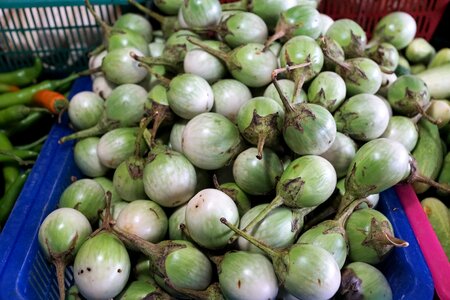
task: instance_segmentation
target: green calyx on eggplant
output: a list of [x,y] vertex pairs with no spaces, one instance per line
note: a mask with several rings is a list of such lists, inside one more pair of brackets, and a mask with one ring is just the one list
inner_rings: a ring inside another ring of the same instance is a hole
[[342,48],[344,51],[347,58],[353,58],[362,57],[364,53],[364,49],[366,48],[367,39],[366,35],[364,31],[360,25],[354,21],[349,19],[341,19],[337,20],[330,26],[325,35],[336,41]]
[[257,158],[262,159],[264,144],[272,148],[278,146],[284,119],[284,112],[281,106],[272,99],[264,97],[257,97],[251,99],[242,105],[237,116],[237,124],[240,131],[244,138],[253,145],[257,145],[258,151]]
[[321,26],[320,25],[320,15],[316,8],[306,5],[297,5],[281,13],[275,29],[275,33],[269,38],[265,44],[266,49],[275,41],[282,38],[288,40],[295,36],[308,36],[315,39],[320,35]]
[[359,261],[371,264],[376,264],[384,260],[388,254],[392,251],[394,247],[406,247],[410,244],[394,236],[393,228],[388,218],[378,211],[370,208],[364,208],[353,212],[348,219],[345,228],[349,242],[349,258],[353,261]]
[[344,267],[341,272],[341,285],[337,294],[340,299],[369,299],[392,300],[393,298],[391,286],[381,271],[372,265],[362,262],[352,262]]
[[431,118],[426,112],[429,105],[431,96],[425,83],[419,78],[413,75],[402,75],[388,88],[388,100],[394,111],[408,117],[413,117],[419,114],[426,118],[433,123],[438,123],[438,121]]
[[399,58],[399,54],[397,49],[392,45],[388,43],[380,43],[382,44],[377,44],[365,50],[366,56],[378,63],[382,72],[390,74],[394,72],[398,66]]

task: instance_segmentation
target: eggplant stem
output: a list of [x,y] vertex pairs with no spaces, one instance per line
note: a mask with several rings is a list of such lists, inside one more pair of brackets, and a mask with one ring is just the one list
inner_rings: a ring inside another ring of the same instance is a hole
[[295,113],[295,109],[288,100],[281,89],[281,88],[278,82],[277,77],[278,73],[276,71],[280,69],[277,69],[272,72],[272,79],[274,86],[276,89],[279,95],[284,107],[286,110],[287,111],[291,113]]
[[[304,222],[305,216],[312,212],[313,211],[317,208],[317,206],[314,206],[310,207],[305,207],[296,209],[292,209],[295,222],[292,223],[292,227],[290,231],[295,232],[295,238],[293,239],[297,240],[300,234],[304,228]],[[301,225],[297,227],[299,228],[294,228],[298,225]]]
[[286,35],[286,29],[284,28],[280,28],[276,30],[276,31],[273,35],[269,37],[265,44],[264,49],[263,47],[263,52],[264,52],[269,48],[272,43]]
[[345,193],[342,197],[337,210],[337,215],[340,215],[345,209],[347,207],[353,202],[355,201],[354,197],[351,194]]
[[63,143],[71,140],[84,138],[88,137],[97,136],[107,132],[108,129],[113,129],[118,127],[120,122],[116,121],[107,121],[105,122],[100,122],[94,126],[74,133],[63,137],[59,139],[58,143],[61,144]]
[[166,17],[153,11],[139,3],[134,0],[128,0],[128,2],[134,6],[139,10],[145,14],[149,16],[154,19],[161,24],[165,23]]
[[263,150],[266,138],[267,135],[264,133],[260,133],[258,136],[257,148],[258,152],[256,157],[260,160],[263,158]]
[[60,300],[64,300],[65,298],[65,276],[64,272],[65,272],[66,265],[63,259],[56,259],[54,262],[55,267],[56,269],[58,286],[59,294],[59,298]]
[[156,134],[160,126],[165,119],[166,118],[166,114],[165,113],[161,113],[157,111],[154,114],[154,121],[151,132],[152,136],[152,144],[154,144],[156,136]]
[[247,232],[252,231],[253,227],[258,223],[264,219],[271,211],[280,206],[284,204],[284,199],[280,196],[276,196],[254,219],[241,231]]
[[143,138],[144,132],[147,127],[152,120],[152,117],[148,116],[150,117],[145,117],[140,120],[140,123],[139,128],[135,142],[134,156],[136,157],[140,157],[141,150],[141,146]]
[[147,256],[154,260],[153,258],[158,258],[163,255],[163,251],[158,245],[143,239],[135,234],[129,233],[116,226],[112,226],[112,231],[118,236],[120,240],[126,244],[134,247]]
[[103,31],[104,31],[106,36],[108,37],[110,36],[112,31],[112,27],[109,25],[103,20],[101,18],[95,11],[95,10],[90,2],[90,0],[85,0],[85,5],[91,14],[95,19],[97,23],[101,26]]
[[219,219],[222,223],[228,227],[238,235],[244,238],[257,247],[267,254],[273,259],[277,259],[280,255],[276,250],[274,250],[267,245],[261,242],[243,230],[240,230],[239,228],[232,224],[228,222],[226,218],[223,217]]
[[384,233],[384,234],[386,238],[393,246],[398,247],[408,247],[409,245],[409,243],[408,242],[391,235],[385,232]]
[[332,207],[333,206],[328,206],[328,207],[315,216],[311,219],[304,225],[304,229],[305,231],[326,220],[331,219],[332,214],[336,214],[336,208]]
[[365,198],[363,199],[355,200],[345,207],[344,210],[337,215],[336,215],[334,219],[339,223],[342,228],[345,228],[345,225],[348,219],[353,212],[356,208],[358,206],[363,203],[368,203],[367,199]]
[[303,85],[305,81],[305,77],[303,73],[301,73],[297,79],[296,78],[294,89],[294,93],[293,98],[296,99],[297,99],[298,96],[302,89]]
[[104,44],[100,44],[100,45],[95,48],[95,49],[88,53],[88,57],[91,57],[97,55],[106,49],[105,45]]
[[418,110],[420,115],[421,115],[425,118],[430,122],[433,124],[438,125],[443,121],[439,119],[437,119],[437,120],[432,117],[429,115],[428,115],[426,111],[429,106],[427,107],[423,107],[417,102],[416,101],[416,106]]
[[205,51],[214,56],[222,60],[226,63],[229,61],[229,56],[226,52],[219,50],[213,48],[207,45],[202,42],[191,36],[187,36],[186,39],[191,43],[201,48]]
[[446,184],[441,184],[431,179],[420,174],[414,173],[412,173],[408,179],[407,181],[410,183],[418,182],[427,184],[437,189],[441,190],[445,192],[450,193],[450,186]]
[[218,189],[220,188],[220,183],[219,185],[218,179],[216,174],[213,174],[213,183],[215,188]]
[[242,0],[238,1],[225,3],[220,4],[223,11],[232,10],[240,10],[247,11],[248,9],[248,0]]

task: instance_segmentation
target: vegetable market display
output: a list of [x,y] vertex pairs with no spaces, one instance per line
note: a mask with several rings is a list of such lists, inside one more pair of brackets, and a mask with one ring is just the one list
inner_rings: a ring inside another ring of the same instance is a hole
[[[146,297],[161,299],[318,299],[366,297],[370,299],[392,299],[392,288],[377,267],[396,247],[408,247],[408,242],[397,238],[388,218],[375,209],[379,193],[401,182],[412,182],[417,194],[427,197],[421,202],[446,252],[449,245],[449,212],[443,200],[450,192],[448,143],[450,135],[448,89],[435,79],[450,75],[444,50],[437,52],[425,41],[415,39],[416,23],[407,13],[395,12],[381,18],[369,41],[361,26],[350,20],[331,20],[318,12],[316,1],[269,1],[275,7],[265,8],[264,0],[254,1],[250,11],[245,1],[222,5],[218,0],[154,1],[164,16],[130,0],[143,14],[127,13],[109,26],[85,3],[105,32],[105,40],[92,54],[89,67],[93,82],[93,92],[84,91],[74,96],[68,106],[68,117],[76,132],[60,139],[60,144],[75,139],[74,160],[85,177],[74,180],[61,195],[59,208],[46,217],[39,230],[39,241],[47,259],[56,266],[61,298],[80,299],[142,299]],[[63,273],[67,265],[73,265],[75,285],[65,292]],[[161,24],[161,30],[155,30],[143,15],[148,15]],[[62,80],[62,85],[81,74],[76,74]],[[416,73],[421,63],[427,70]]]

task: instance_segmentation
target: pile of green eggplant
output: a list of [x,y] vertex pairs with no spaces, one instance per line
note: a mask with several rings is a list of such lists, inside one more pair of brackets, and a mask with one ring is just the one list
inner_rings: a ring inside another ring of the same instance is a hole
[[[112,25],[98,17],[88,0],[85,4],[104,32],[103,43],[91,53],[89,66],[94,89],[76,94],[70,101],[67,112],[74,133],[61,138],[59,144],[74,140],[74,161],[85,177],[75,179],[62,193],[57,208],[45,218],[39,229],[39,243],[47,259],[56,266],[60,299],[392,299],[392,288],[377,266],[397,247],[408,247],[408,242],[397,237],[389,220],[376,209],[380,193],[402,182],[412,183],[418,194],[431,190],[450,193],[450,164],[446,139],[440,139],[449,121],[433,103],[435,96],[426,75],[399,73],[406,57],[419,56],[421,51],[415,50],[416,22],[407,12],[393,12],[380,19],[369,40],[361,25],[350,19],[334,20],[318,11],[315,0],[244,0],[221,5],[219,0],[156,0],[152,9],[130,0],[137,10],[123,15]],[[67,289],[64,284],[64,269],[71,265],[75,284]],[[423,200],[428,211],[439,210],[436,203]]]

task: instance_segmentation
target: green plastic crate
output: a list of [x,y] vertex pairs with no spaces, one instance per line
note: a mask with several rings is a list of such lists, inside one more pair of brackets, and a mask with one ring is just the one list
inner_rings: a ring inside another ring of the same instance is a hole
[[[103,33],[84,5],[84,0],[0,0],[0,72],[14,70],[21,67],[33,65],[35,55],[41,57],[44,63],[44,74],[49,75],[64,75],[85,69],[88,62],[88,53],[101,43]],[[127,0],[90,0],[95,9],[106,23],[112,24],[122,14],[130,10]]]

